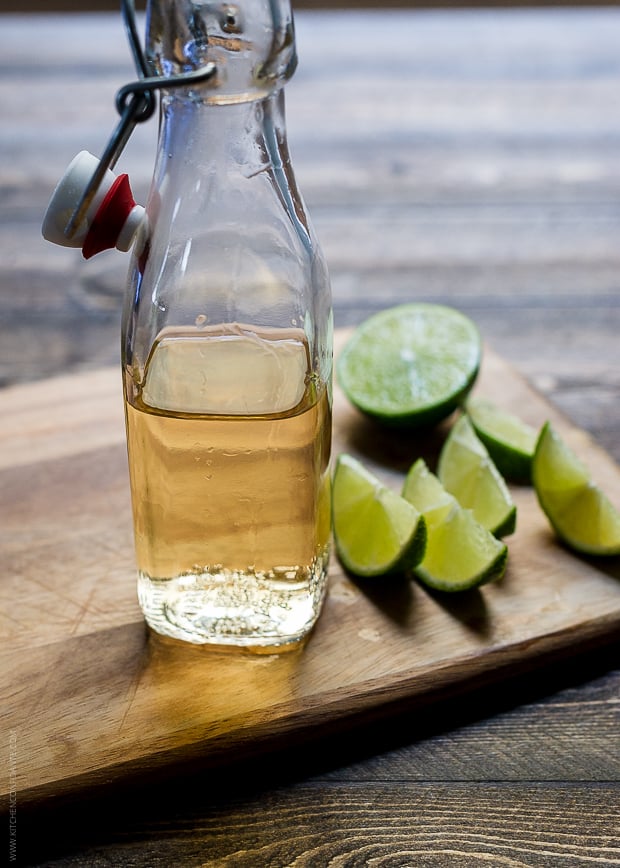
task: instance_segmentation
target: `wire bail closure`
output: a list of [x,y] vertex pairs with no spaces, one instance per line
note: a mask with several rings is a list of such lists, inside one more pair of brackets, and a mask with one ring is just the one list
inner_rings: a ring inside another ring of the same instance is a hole
[[136,125],[150,119],[156,109],[155,90],[186,86],[205,82],[216,74],[216,65],[211,61],[202,68],[168,76],[149,76],[149,67],[141,47],[136,24],[136,17],[134,0],[121,0],[121,8],[126,32],[139,78],[121,87],[117,92],[115,102],[120,119],[81,197],[64,230],[65,235],[69,240],[74,237],[86,215],[108,170],[114,167]]

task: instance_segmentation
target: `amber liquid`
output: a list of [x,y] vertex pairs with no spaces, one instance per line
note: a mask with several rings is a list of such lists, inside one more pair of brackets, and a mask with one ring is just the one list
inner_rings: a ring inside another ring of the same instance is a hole
[[[142,386],[127,388],[126,417],[140,600],[147,621],[157,632],[194,642],[266,647],[287,645],[302,640],[317,619],[325,592],[330,524],[329,462],[331,419],[327,388],[307,375],[307,347],[296,330],[248,336],[237,329],[232,334],[170,335],[154,346]],[[235,394],[208,383],[224,360],[227,376],[237,380]],[[194,412],[201,402],[210,408],[208,413]],[[225,414],[213,413],[214,406],[228,410]],[[193,412],[179,410],[178,400]],[[271,406],[274,412],[255,412]]]

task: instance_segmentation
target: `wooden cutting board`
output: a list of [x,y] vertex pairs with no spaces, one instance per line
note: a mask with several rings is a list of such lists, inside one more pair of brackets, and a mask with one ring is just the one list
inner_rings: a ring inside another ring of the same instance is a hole
[[[332,558],[329,595],[319,623],[305,649],[284,655],[252,656],[166,642],[147,634],[136,602],[131,525],[119,371],[107,369],[4,390],[0,395],[0,550],[2,559],[0,640],[1,720],[16,750],[15,780],[3,780],[2,799],[5,808],[12,784],[22,805],[126,780],[189,763],[208,766],[343,723],[351,715],[368,713],[398,701],[420,702],[537,664],[548,654],[574,652],[587,643],[611,637],[620,624],[620,567],[618,561],[598,562],[573,555],[556,543],[529,487],[513,489],[519,512],[517,532],[509,539],[509,565],[503,581],[457,597],[434,596],[409,579],[354,583]],[[586,434],[570,425],[488,348],[476,390],[537,425],[550,417],[615,500],[620,503],[620,469]],[[380,434],[335,392],[334,452],[351,451],[397,489],[409,464],[422,453],[431,461],[441,442],[441,430],[426,438]]]

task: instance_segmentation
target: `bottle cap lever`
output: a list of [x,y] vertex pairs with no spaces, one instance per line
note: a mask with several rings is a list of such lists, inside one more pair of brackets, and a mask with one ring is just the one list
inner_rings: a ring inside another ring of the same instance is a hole
[[134,201],[127,174],[117,175],[107,168],[101,182],[92,199],[84,217],[69,236],[66,230],[70,217],[74,214],[92,177],[99,166],[99,160],[87,151],[82,151],[73,160],[56,186],[43,220],[42,232],[45,239],[62,246],[82,248],[83,257],[87,259],[104,250],[114,248],[124,251],[129,250],[138,229],[144,218],[145,209]]
[[42,232],[45,239],[64,247],[81,247],[84,257],[88,258],[103,250],[115,247],[122,251],[128,251],[146,211],[134,202],[127,175],[117,176],[111,171],[136,124],[148,120],[155,109],[154,90],[173,87],[185,87],[206,82],[216,75],[216,65],[209,61],[204,67],[168,76],[148,76],[148,65],[141,50],[136,28],[134,0],[122,0],[122,10],[128,37],[140,79],[121,88],[116,95],[116,106],[121,117],[100,160],[85,150],[80,153],[74,159],[57,185],[44,217]]

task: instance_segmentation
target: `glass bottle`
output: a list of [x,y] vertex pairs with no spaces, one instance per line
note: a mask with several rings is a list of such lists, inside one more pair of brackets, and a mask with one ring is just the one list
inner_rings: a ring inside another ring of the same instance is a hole
[[129,463],[138,571],[139,600],[147,622],[156,632],[192,642],[281,650],[295,645],[308,634],[319,615],[326,589],[330,528],[329,464],[331,437],[332,320],[328,273],[292,172],[286,137],[283,86],[294,70],[296,60],[292,13],[286,0],[246,0],[235,5],[184,0],[150,0],[147,9],[147,57],[155,75],[172,75],[215,62],[216,74],[204,84],[162,89],[158,153],[141,236],[133,249],[122,329],[122,355]]

